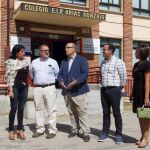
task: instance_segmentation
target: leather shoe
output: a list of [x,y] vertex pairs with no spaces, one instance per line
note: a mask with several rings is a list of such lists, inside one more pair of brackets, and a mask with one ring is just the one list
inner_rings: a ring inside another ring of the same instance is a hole
[[36,138],[42,135],[44,135],[44,133],[40,133],[36,132],[31,136],[34,138]]
[[73,132],[69,134],[68,137],[69,138],[75,137],[77,134],[76,132]]
[[48,133],[46,137],[48,139],[54,138],[56,135],[57,134],[49,133]]
[[90,135],[86,134],[82,134],[84,135],[82,137],[84,142],[89,142],[90,140]]

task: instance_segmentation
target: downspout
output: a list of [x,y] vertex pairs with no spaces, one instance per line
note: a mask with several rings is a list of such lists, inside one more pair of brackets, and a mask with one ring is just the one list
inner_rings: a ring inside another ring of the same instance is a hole
[[11,1],[7,0],[7,48],[9,48],[10,34],[9,35],[10,31],[10,2]]

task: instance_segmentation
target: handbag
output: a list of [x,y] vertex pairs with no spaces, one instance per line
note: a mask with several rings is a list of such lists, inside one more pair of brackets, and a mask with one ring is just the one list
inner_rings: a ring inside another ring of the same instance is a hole
[[150,119],[150,107],[145,107],[144,104],[142,108],[140,107],[137,108],[137,117],[140,118],[146,119]]

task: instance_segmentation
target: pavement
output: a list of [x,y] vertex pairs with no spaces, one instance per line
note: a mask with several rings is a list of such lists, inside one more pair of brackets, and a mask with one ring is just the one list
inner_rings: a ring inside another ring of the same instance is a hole
[[[46,135],[44,135],[38,138],[34,139],[32,138],[32,134],[35,129],[35,121],[33,120],[24,120],[25,130],[26,135],[27,139],[23,141],[21,141],[17,139],[14,141],[10,141],[8,138],[8,134],[7,130],[8,124],[8,116],[0,116],[0,150],[53,150],[104,150],[135,150],[139,149],[135,144],[136,140],[139,139],[140,135],[140,130],[138,122],[136,115],[131,112],[125,112],[122,114],[123,122],[123,134],[124,144],[120,145],[116,145],[114,141],[115,133],[115,129],[113,116],[111,116],[112,120],[110,135],[110,139],[109,140],[102,143],[101,142],[97,142],[98,137],[101,131],[102,123],[102,114],[98,114],[92,115],[89,116],[89,122],[91,129],[91,138],[90,142],[86,143],[80,138],[79,137],[75,137],[70,139],[68,139],[68,135],[70,128],[70,121],[68,116],[62,116],[58,117],[57,128],[58,126],[58,132],[56,137],[52,139],[46,139]],[[146,150],[150,150],[150,144],[144,149]]]

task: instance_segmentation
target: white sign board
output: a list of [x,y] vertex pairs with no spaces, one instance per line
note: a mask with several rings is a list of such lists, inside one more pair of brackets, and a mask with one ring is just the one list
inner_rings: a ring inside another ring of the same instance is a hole
[[[83,51],[82,49],[83,53],[89,53],[100,54],[100,39],[86,38],[82,38],[82,47]],[[80,47],[78,43],[77,42],[77,47],[79,50],[79,46]]]
[[13,46],[17,44],[20,44],[24,46],[25,47],[25,51],[27,52],[31,52],[31,38],[27,37],[23,37],[11,36],[10,39],[10,50],[12,51]]

